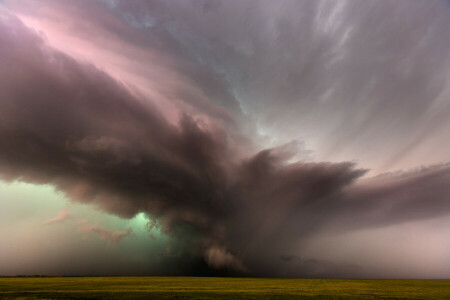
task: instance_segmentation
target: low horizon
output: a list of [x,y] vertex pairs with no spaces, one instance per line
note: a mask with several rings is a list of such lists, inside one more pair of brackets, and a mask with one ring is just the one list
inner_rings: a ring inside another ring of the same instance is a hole
[[450,47],[450,0],[280,0],[185,0],[0,0],[0,276],[127,276],[210,276],[214,277],[450,280]]
[[106,278],[110,277],[129,278],[211,278],[234,279],[276,279],[309,280],[323,280],[352,281],[356,280],[393,281],[444,281],[448,282],[450,280],[447,278],[385,278],[381,277],[379,278],[344,278],[322,277],[286,277],[248,276],[244,275],[238,276],[232,276],[224,275],[226,276],[208,275],[203,276],[201,275],[170,275],[166,276],[162,275],[41,275],[38,274],[34,275],[0,275],[0,278],[65,278],[69,277],[78,278]]

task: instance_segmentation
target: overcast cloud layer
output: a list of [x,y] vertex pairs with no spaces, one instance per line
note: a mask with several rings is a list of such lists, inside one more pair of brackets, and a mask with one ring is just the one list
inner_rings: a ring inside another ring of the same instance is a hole
[[[388,242],[377,258],[361,253],[343,263],[333,261],[326,249],[316,251],[315,257],[304,257],[308,242],[336,236],[333,247],[339,249],[352,233],[355,246],[380,235],[359,235],[354,232],[384,230],[393,233],[400,226],[434,220],[448,233],[450,209],[450,6],[444,1],[100,1],[22,1],[0,1],[0,179],[50,185],[73,201],[90,204],[94,208],[129,220],[141,212],[150,217],[149,229],[158,228],[173,239],[160,260],[170,274],[180,261],[180,274],[333,277],[450,277],[449,270],[398,272],[384,262],[395,242]],[[93,233],[115,245],[134,235],[131,229],[115,231],[83,220],[75,222],[82,232]],[[73,217],[66,209],[45,222],[53,227]],[[423,254],[422,261],[433,263],[433,254]]]

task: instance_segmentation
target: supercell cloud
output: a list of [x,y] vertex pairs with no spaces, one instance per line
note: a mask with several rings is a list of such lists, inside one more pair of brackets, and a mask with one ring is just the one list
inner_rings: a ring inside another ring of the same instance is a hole
[[[157,228],[173,239],[161,259],[162,268],[174,269],[173,260],[184,262],[180,274],[224,274],[260,276],[367,277],[400,276],[417,277],[449,277],[450,273],[433,268],[436,254],[411,253],[431,266],[425,275],[416,269],[396,274],[387,262],[396,242],[383,239],[378,230],[389,236],[401,225],[437,221],[440,232],[449,233],[450,197],[450,52],[450,8],[445,1],[112,1],[22,1],[0,1],[0,179],[7,182],[18,181],[52,186],[70,200],[128,220],[143,212],[150,219],[148,229]],[[324,248],[308,253],[315,241],[330,238],[337,252],[353,233],[355,248],[371,237],[385,243],[377,257],[362,253],[343,255],[345,262],[339,261]],[[134,238],[132,229],[112,230],[79,218],[75,225],[84,233],[93,233],[117,246],[126,237]],[[55,217],[43,221],[47,224],[61,223],[75,217],[65,209]],[[422,236],[413,241],[422,244]]]

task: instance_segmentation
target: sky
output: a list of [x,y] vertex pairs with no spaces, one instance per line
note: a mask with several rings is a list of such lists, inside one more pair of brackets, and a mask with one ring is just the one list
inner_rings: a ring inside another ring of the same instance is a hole
[[217,0],[128,0],[0,0],[0,275],[166,275],[337,278],[389,278],[450,279],[450,62],[450,4],[443,0],[281,0]]

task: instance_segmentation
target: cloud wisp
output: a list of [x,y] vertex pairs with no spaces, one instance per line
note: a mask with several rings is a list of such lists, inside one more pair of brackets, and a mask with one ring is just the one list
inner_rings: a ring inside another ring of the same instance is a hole
[[105,227],[91,224],[91,223],[85,220],[82,220],[77,223],[79,229],[82,233],[86,234],[92,233],[98,235],[102,239],[106,240],[113,245],[118,245],[123,238],[133,236],[133,232],[132,232],[131,228],[119,231],[118,230],[114,231],[110,230]]
[[62,211],[58,212],[58,214],[54,217],[43,222],[44,225],[47,225],[56,223],[60,223],[64,222],[70,218],[71,218],[71,216],[68,211],[67,209],[63,209]]
[[[128,236],[135,236],[131,228],[128,228],[124,230],[111,230],[103,226],[95,225],[87,220],[79,219],[75,221],[76,227],[85,235],[92,233],[98,235],[102,239],[107,241],[113,245],[118,245],[122,239]],[[70,220],[73,221],[76,217],[69,213],[68,209],[64,208],[54,217],[43,222],[44,225],[48,225],[66,222]]]

